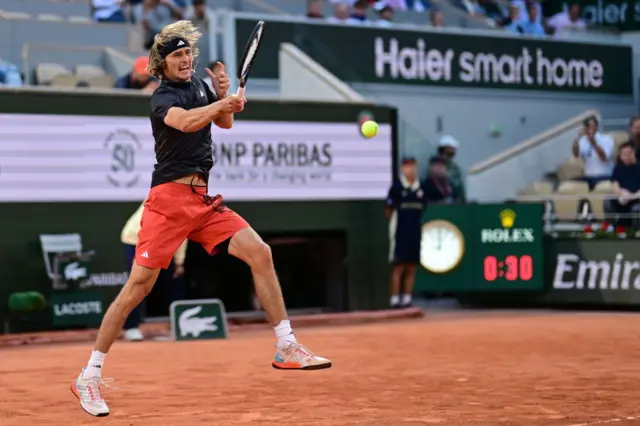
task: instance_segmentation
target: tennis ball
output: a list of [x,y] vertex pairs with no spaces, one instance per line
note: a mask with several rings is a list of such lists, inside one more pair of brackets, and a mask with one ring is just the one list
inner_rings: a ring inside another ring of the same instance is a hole
[[365,137],[370,138],[371,138],[377,135],[378,129],[379,128],[378,124],[374,121],[365,121],[361,126],[361,132]]

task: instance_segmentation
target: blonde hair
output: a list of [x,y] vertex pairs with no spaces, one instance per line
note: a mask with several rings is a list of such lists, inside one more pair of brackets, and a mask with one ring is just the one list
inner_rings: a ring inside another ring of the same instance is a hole
[[154,37],[154,41],[149,54],[149,70],[150,74],[158,78],[163,76],[164,59],[160,54],[159,47],[165,45],[171,40],[180,37],[188,41],[191,47],[194,58],[198,56],[199,50],[195,45],[202,35],[198,28],[190,21],[185,20],[181,20],[166,26]]

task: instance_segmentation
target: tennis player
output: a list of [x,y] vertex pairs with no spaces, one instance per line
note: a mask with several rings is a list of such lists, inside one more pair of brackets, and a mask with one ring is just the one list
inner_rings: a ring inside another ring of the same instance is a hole
[[106,355],[119,333],[129,313],[150,291],[161,269],[167,269],[173,255],[185,238],[198,242],[211,254],[224,250],[242,260],[250,266],[259,300],[274,328],[276,340],[275,358],[272,362],[273,367],[280,369],[318,369],[332,367],[328,359],[317,356],[298,343],[290,325],[269,248],[243,218],[225,206],[221,195],[207,196],[207,184],[210,170],[213,166],[211,140],[211,123],[228,130],[233,124],[234,114],[243,111],[246,100],[227,94],[229,79],[220,63],[213,72],[207,69],[215,94],[210,90],[205,82],[193,74],[193,59],[199,54],[195,44],[202,35],[191,22],[182,20],[167,26],[156,35],[150,53],[150,73],[162,80],[151,99],[151,119],[157,163],[153,172],[151,187],[144,209],[134,263],[129,279],[104,316],[90,359],[71,387],[84,410],[93,416],[107,416],[110,410],[100,394],[100,385],[104,385],[102,371]]

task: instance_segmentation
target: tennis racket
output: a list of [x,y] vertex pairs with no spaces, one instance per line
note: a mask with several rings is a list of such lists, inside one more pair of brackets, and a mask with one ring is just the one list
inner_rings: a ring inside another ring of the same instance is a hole
[[249,74],[252,65],[262,38],[264,25],[264,21],[259,21],[253,31],[247,43],[241,60],[238,68],[238,72],[237,76],[239,81],[239,87],[236,94],[240,97],[244,97],[246,84]]

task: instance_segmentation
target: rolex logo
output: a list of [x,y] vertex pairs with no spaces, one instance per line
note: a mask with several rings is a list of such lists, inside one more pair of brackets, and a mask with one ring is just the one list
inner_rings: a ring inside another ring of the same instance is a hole
[[513,227],[515,222],[516,214],[513,210],[507,209],[504,210],[499,213],[501,224],[503,228],[511,228]]

